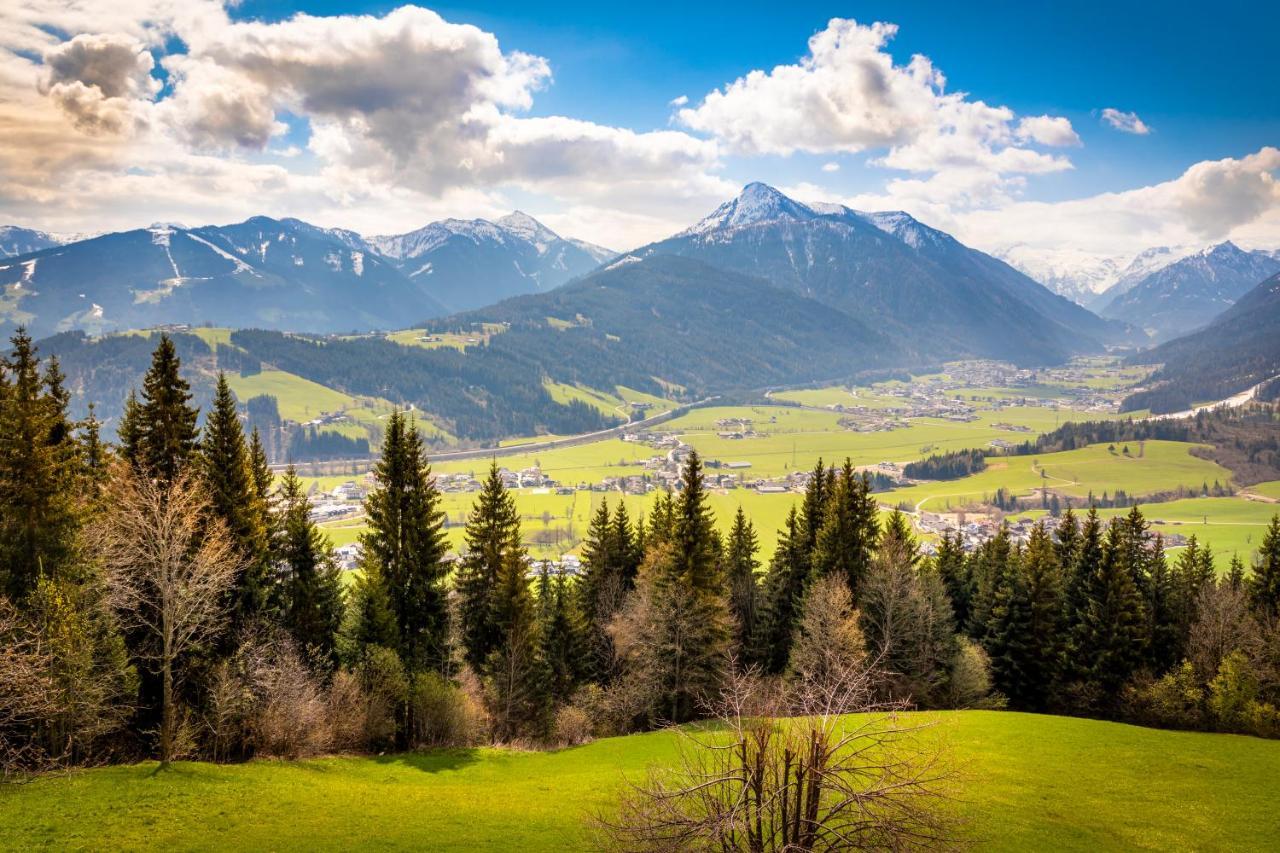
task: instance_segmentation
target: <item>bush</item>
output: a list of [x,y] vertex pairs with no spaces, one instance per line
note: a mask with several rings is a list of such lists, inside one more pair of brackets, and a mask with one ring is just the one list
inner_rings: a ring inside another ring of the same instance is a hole
[[950,675],[944,696],[948,707],[958,709],[994,709],[1003,708],[1005,704],[1004,697],[992,693],[991,665],[989,655],[979,644],[967,637],[959,637],[956,650],[951,660]]
[[402,662],[394,650],[378,646],[372,646],[367,650],[359,669],[360,682],[366,699],[365,726],[364,740],[370,749],[390,748],[395,746],[397,708],[407,699],[409,686]]
[[487,720],[481,705],[475,698],[437,673],[431,672],[416,676],[410,692],[411,744],[416,747],[468,746],[480,742],[487,727]]
[[554,743],[558,746],[564,747],[581,745],[590,742],[593,738],[593,725],[592,720],[587,711],[575,705],[571,704],[561,707],[555,714],[553,734]]
[[1228,731],[1246,731],[1251,705],[1256,704],[1258,693],[1258,682],[1249,660],[1242,651],[1237,650],[1228,654],[1222,661],[1217,674],[1209,684],[1209,710],[1218,728]]
[[1126,687],[1124,697],[1125,716],[1141,723],[1174,728],[1195,729],[1204,727],[1204,690],[1201,685],[1194,665],[1187,659],[1181,665],[1155,681],[1148,680],[1136,682]]

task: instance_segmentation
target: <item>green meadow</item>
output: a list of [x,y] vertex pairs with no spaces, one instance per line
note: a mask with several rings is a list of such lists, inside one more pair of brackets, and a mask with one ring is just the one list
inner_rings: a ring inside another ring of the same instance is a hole
[[[479,749],[368,757],[342,757],[296,762],[257,761],[238,765],[183,763],[160,775],[152,763],[96,769],[43,778],[26,785],[0,786],[0,848],[11,850],[65,849],[288,850],[410,849],[555,851],[587,848],[584,820],[609,808],[625,780],[639,780],[649,766],[670,764],[675,754],[675,734],[660,732],[598,741],[549,753]],[[939,712],[927,736],[943,739],[958,777],[954,808],[964,822],[963,837],[983,850],[1264,850],[1280,846],[1279,742],[1239,736],[1165,731],[1082,719],[1001,712]]]

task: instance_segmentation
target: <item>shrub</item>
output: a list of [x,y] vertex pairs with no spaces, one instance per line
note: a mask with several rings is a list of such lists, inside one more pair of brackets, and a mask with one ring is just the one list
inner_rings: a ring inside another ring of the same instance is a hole
[[429,746],[468,746],[479,742],[488,725],[482,707],[472,696],[437,673],[430,672],[416,676],[410,692],[411,742],[414,747]]
[[571,704],[561,707],[555,714],[553,733],[553,740],[556,745],[564,747],[581,745],[590,742],[593,738],[593,725],[592,720],[587,711],[580,707]]
[[1226,655],[1209,685],[1209,710],[1219,728],[1230,731],[1245,731],[1250,705],[1256,703],[1258,695],[1258,682],[1249,660],[1242,651],[1236,650]]
[[1204,726],[1204,700],[1205,692],[1199,680],[1195,666],[1188,660],[1184,660],[1181,665],[1154,682],[1149,679],[1129,685],[1125,690],[1124,703],[1126,716],[1145,724],[1178,728],[1200,728]]
[[360,680],[366,700],[365,727],[365,743],[372,749],[393,747],[395,742],[397,709],[407,698],[409,685],[402,662],[394,650],[378,646],[371,646],[367,650],[359,669]]
[[989,655],[979,644],[967,637],[959,637],[950,668],[950,677],[946,685],[945,698],[948,707],[959,709],[995,709],[1004,707],[1005,701],[1002,696],[992,694],[991,668]]

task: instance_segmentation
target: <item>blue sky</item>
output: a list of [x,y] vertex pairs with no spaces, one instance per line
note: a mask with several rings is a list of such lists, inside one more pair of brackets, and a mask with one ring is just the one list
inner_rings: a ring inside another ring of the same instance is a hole
[[0,29],[0,218],[56,230],[96,231],[157,221],[226,222],[256,214],[293,216],[370,233],[396,233],[448,216],[492,218],[519,206],[563,233],[622,249],[683,229],[754,179],[768,182],[803,200],[839,201],[862,209],[902,209],[985,250],[1016,253],[1030,265],[1121,261],[1154,244],[1192,248],[1228,238],[1253,246],[1280,247],[1280,94],[1273,65],[1280,6],[1258,3],[750,3],[424,3],[420,6],[333,0],[127,0],[70,6],[61,0],[27,0]]
[[[1072,173],[1038,179],[1032,197],[1058,199],[1138,187],[1171,178],[1195,161],[1247,154],[1280,141],[1280,86],[1276,86],[1275,37],[1280,30],[1280,5],[1261,3],[1165,3],[889,2],[828,3],[799,1],[783,3],[644,3],[642,12],[635,4],[508,2],[430,5],[448,20],[477,25],[497,35],[504,47],[548,57],[555,80],[536,100],[530,115],[564,114],[641,130],[667,127],[672,111],[667,102],[680,95],[695,98],[754,69],[795,62],[805,51],[806,40],[835,16],[896,23],[901,27],[889,50],[901,63],[922,52],[946,73],[949,86],[991,103],[1008,105],[1019,113],[1051,113],[1068,117],[1083,141]],[[245,1],[230,14],[237,18],[279,20],[295,14],[385,14],[400,3]],[[804,180],[828,157],[741,162],[732,171],[780,183]],[[1098,114],[1107,106],[1137,113],[1155,132],[1143,137],[1119,133],[1102,124]],[[861,192],[884,177],[846,168],[836,184],[845,192]]]

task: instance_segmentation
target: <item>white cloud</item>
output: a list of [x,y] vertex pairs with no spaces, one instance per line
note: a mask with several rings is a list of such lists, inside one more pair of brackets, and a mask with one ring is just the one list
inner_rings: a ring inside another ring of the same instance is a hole
[[1025,117],[1019,121],[1016,132],[1018,138],[1051,146],[1080,146],[1082,142],[1074,130],[1069,120],[1064,117],[1043,116]]
[[688,104],[689,100],[688,95],[680,95],[669,101],[668,106],[682,107]]
[[1134,112],[1124,112],[1110,107],[1102,110],[1101,119],[1111,127],[1122,132],[1139,135],[1148,135],[1152,129]]
[[1051,145],[1078,144],[1079,140],[1066,118],[1045,116],[1024,119],[1016,125],[1013,110],[970,99],[965,92],[947,93],[945,76],[927,57],[917,54],[905,65],[896,65],[886,46],[898,31],[895,24],[860,25],[856,21],[836,18],[809,40],[809,53],[796,64],[775,66],[771,71],[755,70],[705,97],[699,105],[680,110],[677,119],[689,128],[710,134],[738,154],[849,153],[886,149],[872,164],[911,172],[935,172],[953,169],[978,169],[1000,174],[1055,172],[1072,167],[1068,159],[1022,147],[1028,140]]
[[840,167],[839,163],[835,162],[827,162],[822,165],[821,170],[827,173],[833,173],[839,171]]
[[[677,130],[641,132],[558,116],[530,118],[523,114],[552,77],[547,59],[501,48],[495,36],[474,26],[451,23],[430,10],[406,5],[384,15],[296,16],[279,22],[233,21],[215,0],[120,0],[104,10],[52,0],[35,0],[11,20],[0,21],[0,206],[9,216],[65,228],[124,227],[161,218],[232,218],[270,210],[347,224],[373,221],[378,232],[419,226],[432,209],[446,215],[500,214],[505,192],[523,190],[544,194],[555,207],[616,206],[654,223],[651,239],[683,226],[684,221],[668,217],[661,226],[660,199],[709,205],[731,186],[713,174],[719,166],[718,144]],[[617,243],[630,231],[598,222],[584,237]],[[307,156],[279,138],[289,130],[285,117],[301,127]],[[390,222],[393,197],[396,211],[420,211],[411,222]],[[171,83],[162,93],[154,53]],[[176,39],[184,48],[166,55],[164,49]],[[138,214],[144,199],[158,209]]]

